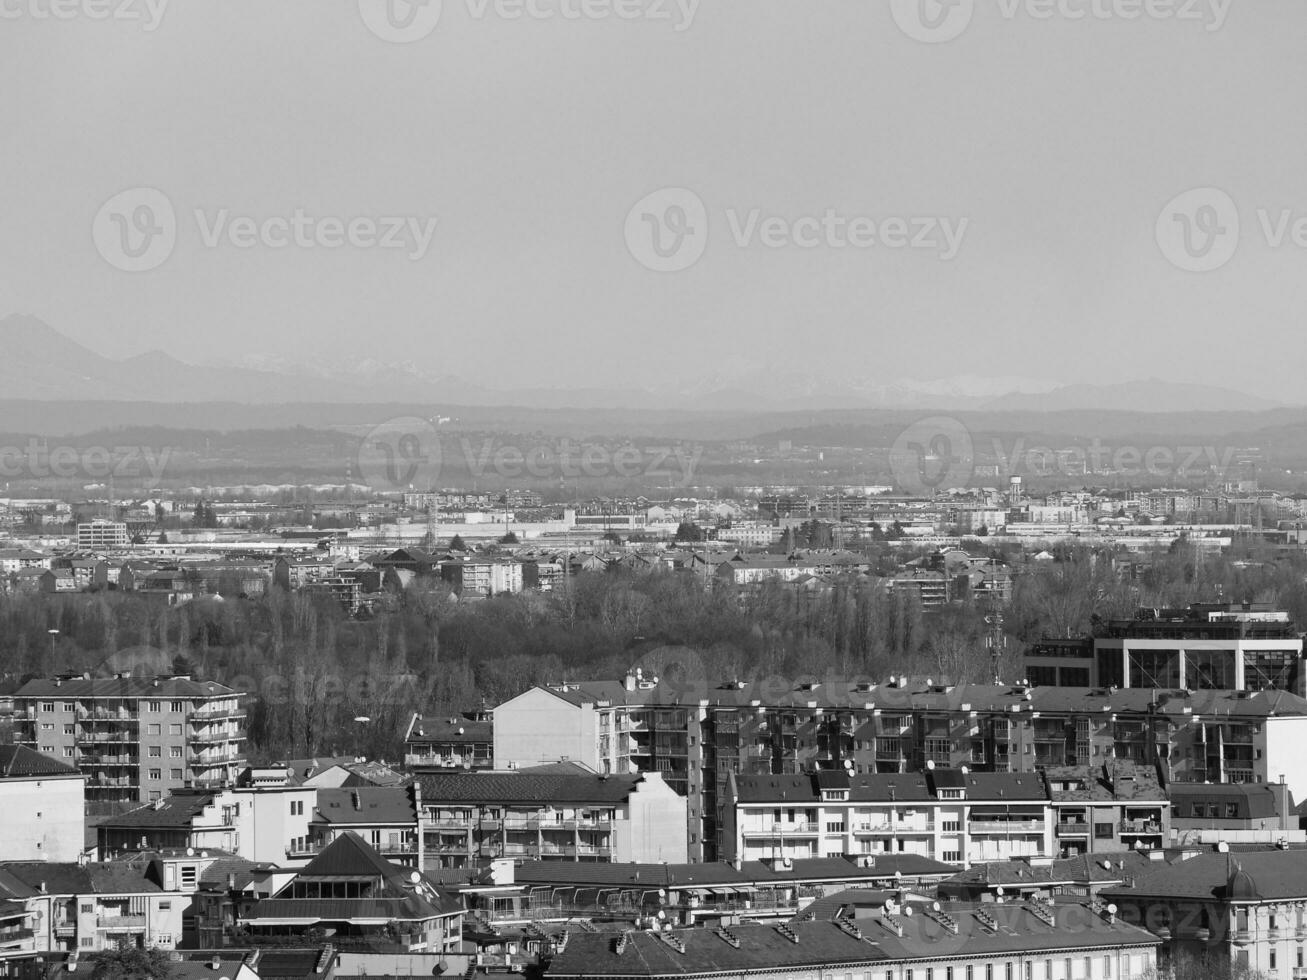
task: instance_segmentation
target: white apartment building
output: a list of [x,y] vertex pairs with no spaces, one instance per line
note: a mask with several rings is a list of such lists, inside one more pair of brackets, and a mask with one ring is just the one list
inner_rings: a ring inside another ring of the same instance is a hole
[[87,523],[80,523],[77,527],[76,547],[80,550],[103,551],[129,547],[130,541],[127,525],[121,522],[98,519]]
[[822,857],[910,853],[966,868],[975,863],[1054,854],[1055,817],[1042,776],[1036,773],[969,773],[965,768],[894,774],[861,774],[833,769],[810,774],[732,776],[723,819],[726,860],[788,860]]

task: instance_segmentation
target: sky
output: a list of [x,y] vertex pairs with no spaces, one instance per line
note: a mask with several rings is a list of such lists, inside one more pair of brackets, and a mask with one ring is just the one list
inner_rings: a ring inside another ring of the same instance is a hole
[[0,0],[0,313],[29,313],[111,357],[162,349],[188,361],[375,357],[503,385],[581,386],[730,373],[746,365],[782,365],[878,381],[970,374],[1073,383],[1159,377],[1273,393],[1295,385],[1302,365],[1301,312],[1307,305],[1307,4],[1282,0],[546,0],[35,0]]

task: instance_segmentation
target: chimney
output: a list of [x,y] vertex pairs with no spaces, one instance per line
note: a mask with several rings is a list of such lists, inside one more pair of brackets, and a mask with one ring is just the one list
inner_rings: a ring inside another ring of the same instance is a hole
[[352,802],[354,810],[361,810],[361,797],[359,792],[356,790],[351,793]]
[[1290,797],[1285,775],[1281,772],[1276,788],[1280,820],[1280,829],[1287,831],[1293,829],[1293,816],[1290,812]]

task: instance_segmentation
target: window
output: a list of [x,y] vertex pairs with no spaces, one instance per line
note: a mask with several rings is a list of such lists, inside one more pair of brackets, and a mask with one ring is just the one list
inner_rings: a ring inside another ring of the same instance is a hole
[[183,710],[183,701],[171,701],[170,710],[173,713],[181,713]]
[[54,702],[43,702],[41,705],[41,710],[45,712],[51,712],[55,711]]
[[961,863],[961,850],[943,850],[941,859],[945,863]]
[[154,713],[157,713],[161,711],[161,701],[154,700],[147,702],[147,710]]
[[826,824],[826,832],[830,834],[841,834],[845,833],[846,824],[841,820],[837,820],[835,821],[828,821]]
[[194,889],[197,882],[197,866],[193,865],[183,865],[180,869],[180,878],[183,889]]
[[153,790],[148,792],[148,802],[158,802],[162,797],[161,791]]
[[1269,951],[1269,959],[1268,963],[1270,971],[1275,971],[1277,968],[1277,950],[1272,946]]
[[41,723],[41,731],[53,731],[54,727],[53,723]]
[[160,901],[159,908],[160,911],[167,911],[171,910],[171,904],[172,904],[170,900]]
[[956,820],[944,820],[942,823],[942,829],[944,833],[957,833],[960,829],[960,821]]
[[157,736],[161,734],[161,725],[158,723],[151,723],[147,725],[147,734],[150,735]]
[[84,903],[80,905],[80,910],[81,914],[90,914],[94,912],[94,905],[89,903]]
[[985,980],[994,980],[993,973],[993,963],[987,963],[986,966]]
[[1300,944],[1296,949],[1296,967],[1301,970],[1304,966],[1304,946]]
[[54,746],[51,744],[43,744],[40,748],[41,752],[48,755],[54,755]]
[[153,781],[159,781],[161,778],[161,770],[156,768],[148,769],[148,778]]
[[1103,957],[1103,977],[1109,980],[1112,976],[1112,957],[1108,955]]
[[95,937],[81,937],[79,940],[79,945],[83,947],[92,947],[95,941]]
[[1103,823],[1094,823],[1094,838],[1100,840],[1109,840],[1113,838],[1114,830],[1114,825],[1110,822]]
[[180,759],[183,755],[183,751],[181,746],[174,745],[169,748],[169,758]]
[[67,713],[73,712],[74,708],[74,704],[71,702],[64,702],[62,705],[62,710]]
[[63,750],[63,754],[65,758],[74,758],[74,747],[65,747]]
[[169,735],[182,735],[182,724],[169,724]]
[[148,746],[148,758],[160,758],[162,755],[162,746]]
[[974,980],[974,970],[972,965],[966,965],[966,980]]
[[179,781],[183,779],[183,769],[170,769],[170,778],[175,781]]
[[1238,807],[1237,803],[1227,803],[1225,806],[1225,819],[1238,819]]

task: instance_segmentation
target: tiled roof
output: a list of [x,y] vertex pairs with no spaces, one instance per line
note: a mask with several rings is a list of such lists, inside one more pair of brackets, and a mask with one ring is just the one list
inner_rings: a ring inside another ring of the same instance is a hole
[[313,821],[336,825],[363,824],[412,825],[416,824],[417,814],[412,789],[405,787],[360,786],[356,788],[322,788],[317,791],[317,804]]
[[395,866],[386,861],[354,832],[348,832],[340,835],[318,854],[297,874],[297,878],[330,877],[389,877],[399,873]]
[[1150,898],[1177,898],[1210,901],[1226,899],[1232,864],[1243,870],[1254,881],[1256,894],[1266,901],[1301,900],[1307,897],[1307,850],[1271,850],[1243,851],[1236,856],[1213,852],[1171,862],[1159,862],[1136,876],[1134,887],[1107,890],[1102,895],[1116,896],[1123,901]]
[[758,861],[743,861],[738,871],[729,863],[673,864],[536,861],[525,863],[515,869],[515,881],[522,885],[606,885],[616,887],[705,887],[751,884],[765,885],[804,881],[867,881],[892,877],[897,872],[908,878],[923,876],[949,876],[955,868],[922,856],[906,854],[876,854],[874,866],[862,867],[842,857],[797,859],[787,868],[779,864],[774,866]]
[[616,937],[608,933],[571,932],[565,948],[555,956],[547,974],[551,977],[683,977],[716,974],[738,975],[762,971],[787,972],[825,967],[872,965],[889,961],[937,959],[942,955],[981,956],[1028,950],[1044,951],[1156,946],[1160,941],[1146,931],[1119,921],[1109,923],[1082,905],[1063,905],[1052,911],[1054,922],[1051,926],[1022,905],[994,906],[1000,929],[993,932],[971,913],[952,912],[960,930],[952,937],[925,913],[903,918],[903,937],[878,918],[860,918],[856,923],[860,936],[829,920],[794,921],[784,928],[758,924],[730,926],[729,933],[738,943],[728,941],[712,928],[685,929],[664,935],[635,930]]
[[155,804],[148,804],[101,821],[99,825],[107,829],[156,828],[187,828],[191,826],[195,818],[214,802],[215,794],[208,792],[197,793],[181,791],[173,793]]
[[709,681],[699,690],[688,690],[684,682],[666,682],[627,692],[623,683],[615,680],[586,681],[542,688],[573,704],[599,703],[634,706],[683,704],[705,698],[712,706],[748,709],[754,700],[765,706],[803,708],[811,702],[828,709],[904,711],[915,710],[958,712],[964,707],[980,712],[1038,711],[1053,714],[1073,714],[1147,711],[1152,705],[1161,716],[1212,715],[1255,718],[1289,715],[1307,715],[1307,699],[1279,690],[1252,692],[1197,690],[1189,692],[1137,688],[1109,690],[1101,688],[1039,687],[1028,688],[1009,685],[939,685],[911,684],[905,687],[865,683],[851,677],[847,683],[818,685],[815,689],[797,687],[778,696],[771,680],[742,683]]
[[33,679],[16,692],[16,698],[61,698],[67,700],[89,698],[167,698],[200,699],[228,697],[238,694],[233,689],[212,681],[198,681],[187,678],[157,678],[149,677],[131,677],[118,678]]
[[[922,802],[935,800],[939,789],[965,788],[967,802],[1020,801],[1041,801],[1049,798],[1042,778],[1038,773],[975,773],[938,769],[931,772],[892,774],[851,774],[847,778],[850,802]],[[821,799],[821,780],[832,780],[822,774],[798,775],[744,775],[735,777],[740,802],[756,804],[779,803],[819,803]]]
[[407,739],[410,743],[421,744],[433,742],[465,743],[488,742],[493,738],[493,724],[488,721],[474,721],[460,717],[438,716],[424,716]]
[[468,773],[421,775],[417,781],[420,785],[423,804],[456,803],[535,804],[578,804],[615,805],[627,800],[642,776],[634,775],[593,776],[577,775],[545,775],[522,772],[512,774],[472,772]]
[[22,745],[0,745],[0,777],[7,778],[48,777],[75,776],[80,775],[76,768]]

